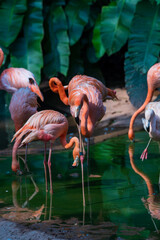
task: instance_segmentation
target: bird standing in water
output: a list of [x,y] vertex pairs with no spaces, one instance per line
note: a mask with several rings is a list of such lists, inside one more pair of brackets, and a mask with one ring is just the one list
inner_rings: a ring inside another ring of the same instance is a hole
[[[43,102],[43,96],[34,77],[33,73],[23,68],[15,68],[11,67],[11,68],[6,69],[1,73],[0,78],[0,90],[4,90],[8,92],[13,94],[17,89],[21,88],[25,87],[23,88],[29,87],[31,91],[36,93],[40,98]],[[4,58],[4,54],[1,48],[0,49],[0,66],[2,65]]]
[[[9,110],[11,115],[11,119],[13,120],[15,128],[15,131],[18,131],[26,122],[31,116],[37,112],[38,103],[37,102],[37,95],[33,92],[27,87],[28,88],[21,88],[16,91],[12,96],[9,107]],[[26,168],[27,156],[27,147],[28,145],[26,144],[25,160],[24,162]]]
[[[75,119],[80,128],[79,132],[85,137],[90,138],[93,133],[95,125],[101,120],[105,113],[105,108],[102,103],[109,97],[113,98],[117,98],[115,91],[105,87],[100,81],[92,77],[84,75],[77,75],[71,79],[68,86],[63,86],[61,82],[58,78],[54,77],[49,80],[49,86],[53,92],[58,92],[61,100],[65,105],[70,105],[70,110],[71,114]],[[68,88],[68,98],[65,92]]]
[[144,103],[143,104],[132,116],[131,118],[129,127],[128,136],[130,140],[134,140],[134,132],[133,128],[134,122],[137,116],[144,110],[146,106],[151,100],[153,96],[155,89],[160,87],[160,63],[156,63],[158,64],[153,65],[149,70],[147,74],[147,79],[148,91],[147,96]]
[[[72,147],[75,144],[73,151],[73,155],[74,161],[78,161],[79,157],[79,141],[77,137],[72,137],[69,142],[68,144],[66,140],[66,139],[68,128],[68,122],[66,117],[62,114],[56,111],[50,110],[45,110],[36,113],[30,117],[23,127],[16,132],[12,140],[13,141],[16,137],[16,141],[13,148],[12,153],[12,170],[16,172],[20,168],[16,156],[18,148],[30,142],[38,140],[44,141],[45,145],[44,160],[45,171],[46,187],[47,188],[46,159],[46,143],[50,141],[49,155],[48,160],[48,164],[50,180],[50,188],[51,194],[53,191],[52,185],[51,166],[51,159],[52,147],[55,140],[59,137],[62,145],[64,147],[67,149]],[[23,136],[25,138],[22,140]]]
[[[58,78],[54,77],[49,80],[49,85],[52,91],[58,93],[62,102],[66,105],[69,105],[71,114],[75,119],[77,124],[80,142],[80,156],[82,175],[82,183],[83,199],[85,199],[84,195],[84,180],[83,165],[84,157],[85,153],[81,134],[89,139],[92,135],[94,130],[95,125],[100,121],[105,114],[106,109],[102,103],[109,97],[113,99],[116,98],[116,92],[110,89],[105,87],[100,81],[92,77],[84,75],[75,75],[71,80],[68,86],[63,86],[61,82]],[[77,166],[77,162],[74,162],[72,166]],[[65,92],[65,90],[68,90],[68,98]],[[89,140],[88,142],[88,153],[89,151]],[[83,206],[85,206],[85,200],[83,202]]]
[[145,149],[142,154],[140,158],[143,159],[141,160],[147,159],[148,155],[148,148],[152,138],[153,140],[157,141],[160,141],[160,102],[152,102],[148,104],[145,109],[145,118],[142,119],[143,124],[144,128],[148,133],[150,138],[146,148]]

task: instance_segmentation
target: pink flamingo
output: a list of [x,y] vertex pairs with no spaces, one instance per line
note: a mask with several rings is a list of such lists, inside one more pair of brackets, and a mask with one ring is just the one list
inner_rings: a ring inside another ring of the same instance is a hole
[[[15,92],[12,96],[9,107],[10,114],[15,126],[15,131],[18,131],[33,114],[37,112],[38,103],[37,102],[37,95],[33,92],[28,87],[26,88],[21,88],[16,91]],[[27,158],[27,145],[26,143],[25,161],[24,161],[26,169],[27,169],[27,164],[26,166]]]
[[[0,89],[8,92],[13,94],[17,89],[21,88],[25,87],[23,88],[29,87],[31,91],[36,93],[40,98],[43,102],[43,96],[34,77],[33,73],[23,68],[15,68],[11,67],[11,68],[6,69],[1,73],[0,78]],[[0,49],[0,66],[2,65],[4,58],[4,54],[1,48]]]
[[[81,140],[80,132],[84,137],[90,138],[93,133],[95,125],[101,120],[105,113],[105,108],[102,103],[109,97],[113,99],[116,98],[116,92],[110,89],[105,87],[100,81],[92,77],[84,75],[77,75],[71,79],[68,86],[63,86],[61,82],[58,78],[54,77],[49,80],[49,86],[53,92],[58,92],[61,100],[65,105],[70,105],[70,111],[72,115],[76,120],[79,126],[79,136]],[[65,92],[68,88],[68,98]],[[84,156],[81,156],[81,161],[83,161]],[[83,155],[82,151],[80,155]],[[80,124],[79,122],[80,119]]]
[[[12,170],[16,172],[20,169],[19,163],[18,162],[16,158],[18,147],[20,147],[23,145],[36,140],[40,140],[44,142],[45,144],[44,159],[45,173],[46,185],[46,189],[47,191],[47,187],[46,160],[46,143],[50,141],[49,155],[48,160],[48,164],[50,180],[50,191],[52,194],[53,190],[52,186],[51,165],[51,159],[52,147],[55,140],[59,137],[62,145],[64,147],[67,149],[72,147],[75,144],[73,151],[73,155],[74,161],[79,161],[79,141],[77,137],[72,137],[69,142],[67,144],[66,137],[68,129],[68,122],[65,116],[62,114],[56,111],[50,110],[45,110],[36,113],[29,118],[22,128],[17,131],[13,137],[12,142],[16,137],[16,139],[12,152]],[[25,137],[23,140],[21,138]]]
[[158,64],[153,65],[149,70],[147,74],[147,79],[148,91],[147,96],[144,103],[143,104],[132,116],[130,122],[128,134],[129,139],[132,140],[134,139],[134,132],[133,128],[134,122],[136,118],[145,108],[147,104],[151,101],[153,94],[155,90],[155,89],[160,87],[160,63],[156,63]]

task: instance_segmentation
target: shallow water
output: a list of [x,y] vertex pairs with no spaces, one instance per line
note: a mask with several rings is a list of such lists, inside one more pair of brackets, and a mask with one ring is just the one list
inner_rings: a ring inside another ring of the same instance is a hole
[[[6,219],[34,224],[37,222],[45,223],[51,222],[50,228],[55,227],[64,231],[63,238],[67,237],[66,231],[69,230],[77,234],[77,239],[115,239],[119,240],[130,239],[159,239],[160,220],[160,204],[159,185],[158,185],[160,169],[160,156],[158,143],[151,142],[149,149],[148,159],[142,162],[139,157],[147,144],[148,140],[148,136],[146,132],[136,133],[136,142],[132,145],[128,140],[127,135],[122,136],[105,141],[91,146],[89,157],[89,169],[85,159],[84,166],[85,196],[86,206],[83,208],[83,203],[80,166],[77,168],[71,168],[73,160],[71,151],[52,152],[52,165],[53,195],[46,191],[43,162],[43,153],[29,154],[27,161],[30,173],[23,176],[17,176],[11,172],[11,156],[0,155],[0,216]],[[20,159],[22,170],[24,167],[23,161]],[[40,147],[43,149],[43,142]]]

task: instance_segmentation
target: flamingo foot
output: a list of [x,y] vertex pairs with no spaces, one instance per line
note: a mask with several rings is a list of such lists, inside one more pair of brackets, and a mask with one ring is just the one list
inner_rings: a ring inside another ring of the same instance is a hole
[[148,151],[146,147],[140,157],[141,160],[142,158],[142,162],[145,158],[146,160],[148,156]]

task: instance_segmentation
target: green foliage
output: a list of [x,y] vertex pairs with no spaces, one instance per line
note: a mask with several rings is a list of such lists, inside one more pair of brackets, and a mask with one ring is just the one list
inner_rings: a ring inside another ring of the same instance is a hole
[[[0,44],[5,54],[5,61],[3,69],[10,66],[27,68],[34,73],[39,84],[43,75],[46,79],[59,74],[64,75],[66,84],[74,74],[89,74],[102,80],[100,69],[98,63],[104,54],[110,56],[120,51],[124,45],[127,50],[127,57],[125,61],[125,78],[126,86],[131,102],[137,107],[142,103],[147,90],[146,87],[146,74],[149,68],[159,60],[160,46],[160,0],[114,0],[110,1],[86,0],[79,1],[73,0],[57,0],[53,1],[49,0],[45,1],[39,0],[8,0],[0,2]],[[139,93],[139,101],[137,104],[136,94]],[[125,55],[125,49],[121,52]]]
[[80,0],[82,1],[69,0],[69,1],[66,7],[65,11],[68,18],[69,30],[70,45],[72,45],[76,43],[80,38],[84,29],[85,25],[88,23],[90,6],[93,1],[94,0]]
[[[59,6],[54,7],[56,6],[53,5],[49,12],[47,19],[48,35],[49,39],[49,45],[47,49],[47,53],[45,56],[45,66],[44,70],[47,75],[50,76],[54,75],[58,72],[59,72],[63,73],[66,77],[68,69],[69,65],[69,57],[70,53],[69,44],[69,40],[67,32],[67,22],[65,14],[63,8]],[[48,42],[46,38],[46,43],[48,46]]]
[[[138,107],[142,105],[146,97],[147,93],[147,87],[146,74],[141,72],[140,71],[140,70],[135,68],[133,64],[132,64],[128,55],[126,52],[124,65],[125,75],[125,80],[127,92],[130,97],[130,99],[132,103],[135,107]],[[135,83],[136,80],[136,85]],[[143,92],[142,90],[143,88]]]
[[6,1],[2,1],[0,5],[0,45],[3,47],[9,47],[10,44],[15,40],[18,35],[20,31],[22,26],[22,22],[27,9],[26,2],[26,0],[8,0]]
[[146,73],[151,66],[156,63],[159,56],[160,48],[160,30],[159,32],[160,26],[160,7],[156,3],[152,4],[146,1],[141,1],[143,2],[138,3],[135,16],[133,20],[131,31],[131,33],[129,37],[128,48],[129,56],[131,60],[132,63],[136,69],[143,73]]
[[24,36],[23,38],[19,38],[14,42],[11,53],[11,66],[16,67],[22,67],[26,68],[32,72],[34,73],[37,82],[40,83],[41,77],[41,69],[43,65],[43,57],[42,53],[41,42],[43,38],[44,33],[43,32],[43,27],[42,6],[42,0],[29,0],[28,3],[28,10],[25,16],[24,23],[23,28],[24,26]]
[[108,55],[110,55],[120,50],[121,48],[126,42],[128,38],[130,32],[130,28],[134,14],[136,6],[137,1],[139,0],[120,0],[116,2],[111,2],[111,4],[102,8],[101,21],[101,35],[103,44],[106,50]]

